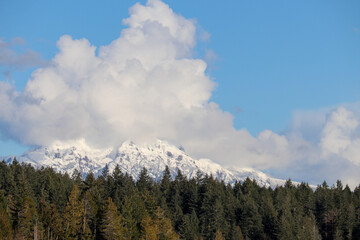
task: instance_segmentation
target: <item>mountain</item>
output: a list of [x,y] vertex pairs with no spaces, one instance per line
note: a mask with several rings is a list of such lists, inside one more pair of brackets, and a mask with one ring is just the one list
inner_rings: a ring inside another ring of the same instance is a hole
[[[161,179],[165,167],[168,166],[173,177],[176,176],[178,169],[186,176],[190,178],[196,176],[198,171],[204,174],[209,174],[227,183],[233,184],[236,181],[242,181],[249,177],[256,180],[261,186],[272,187],[285,184],[284,180],[272,178],[261,172],[248,168],[231,169],[223,167],[216,163],[208,159],[194,159],[187,155],[182,147],[178,148],[164,141],[157,140],[155,144],[137,145],[131,141],[126,141],[117,149],[111,148],[95,149],[88,146],[83,139],[70,143],[65,143],[59,142],[47,147],[40,147],[36,149],[27,151],[22,155],[17,157],[18,161],[32,164],[34,167],[49,166],[60,172],[66,172],[70,174],[76,169],[84,176],[92,171],[96,176],[99,175],[107,164],[111,174],[117,163],[123,173],[127,173],[137,180],[141,170],[145,167],[148,171],[149,176],[157,180]],[[6,161],[11,161],[12,157],[8,157]]]

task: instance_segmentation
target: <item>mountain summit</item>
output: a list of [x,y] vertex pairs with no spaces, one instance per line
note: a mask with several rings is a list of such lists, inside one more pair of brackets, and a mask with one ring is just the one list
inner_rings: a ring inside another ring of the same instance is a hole
[[[231,184],[237,181],[243,181],[248,177],[256,180],[258,184],[268,187],[274,187],[277,185],[283,185],[285,181],[283,180],[272,178],[261,172],[248,168],[233,169],[225,168],[214,162],[208,159],[194,159],[187,155],[182,147],[177,147],[170,144],[165,141],[157,140],[154,144],[138,145],[131,141],[126,141],[118,149],[110,148],[95,149],[88,146],[83,139],[70,143],[65,143],[59,142],[47,147],[40,147],[36,149],[27,151],[22,155],[17,157],[19,162],[29,163],[35,167],[48,166],[53,168],[57,171],[66,172],[70,174],[76,169],[84,176],[91,172],[95,173],[95,176],[100,174],[107,164],[110,172],[118,165],[121,171],[130,175],[136,180],[144,166],[148,171],[149,176],[157,180],[161,179],[165,167],[168,166],[171,173],[172,177],[176,176],[178,170],[181,170],[182,174],[190,178],[195,176],[198,171],[204,174],[210,175]],[[12,159],[7,157],[8,161]]]

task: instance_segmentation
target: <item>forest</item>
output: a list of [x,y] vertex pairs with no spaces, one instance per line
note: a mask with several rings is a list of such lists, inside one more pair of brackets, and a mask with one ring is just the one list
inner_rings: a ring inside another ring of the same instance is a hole
[[272,188],[260,187],[255,181],[250,179],[230,185],[199,172],[195,178],[189,179],[179,171],[173,180],[167,167],[164,171],[162,179],[156,182],[149,177],[146,169],[143,169],[138,180],[134,181],[129,175],[120,171],[118,167],[112,172],[106,167],[100,176],[95,177],[91,172],[83,179],[77,170],[71,174],[55,172],[52,168],[35,169],[29,164],[19,163],[15,158],[12,163],[0,162],[0,239],[127,239],[199,239],[227,239],[231,240],[250,239],[360,239],[360,185],[353,190],[337,181],[336,185],[330,186],[325,182],[313,189],[306,183],[295,185],[289,179],[285,185]]

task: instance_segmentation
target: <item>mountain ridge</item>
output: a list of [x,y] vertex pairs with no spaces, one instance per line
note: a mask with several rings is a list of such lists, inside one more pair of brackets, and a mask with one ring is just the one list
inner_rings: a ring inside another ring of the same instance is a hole
[[[261,185],[267,187],[274,187],[285,184],[285,180],[278,179],[270,177],[264,173],[250,168],[226,168],[208,159],[195,159],[186,154],[185,150],[181,147],[177,147],[162,140],[158,140],[153,144],[138,145],[129,140],[124,142],[119,148],[100,148],[98,149],[89,147],[83,139],[69,143],[57,142],[50,146],[33,149],[26,152],[20,156],[16,156],[19,162],[29,163],[36,168],[43,166],[53,167],[55,171],[71,173],[76,169],[84,176],[92,171],[96,176],[100,174],[106,165],[111,173],[117,164],[123,173],[127,173],[136,180],[144,167],[147,169],[149,176],[158,181],[162,176],[167,165],[173,178],[176,176],[178,169],[189,178],[195,177],[198,171],[212,176],[227,183],[233,184],[237,181],[243,181],[248,177],[255,180]],[[6,157],[6,161],[11,161],[14,156]]]

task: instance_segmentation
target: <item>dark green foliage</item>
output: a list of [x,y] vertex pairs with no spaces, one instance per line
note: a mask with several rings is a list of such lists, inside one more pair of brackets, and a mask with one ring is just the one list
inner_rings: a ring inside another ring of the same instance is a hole
[[52,168],[41,168],[36,170],[28,164],[18,163],[15,158],[11,165],[0,161],[0,239],[142,239],[225,239],[233,240],[254,239],[360,239],[360,186],[352,190],[338,181],[336,186],[329,187],[325,182],[314,191],[306,182],[295,186],[289,179],[285,184],[274,189],[261,187],[254,181],[250,179],[230,185],[198,172],[195,178],[189,179],[179,171],[175,179],[171,178],[170,170],[166,167],[162,178],[158,183],[150,178],[145,167],[141,172],[137,183],[126,173],[121,172],[118,165],[112,173],[107,166],[101,175],[96,178],[91,172],[84,180],[77,170],[72,175],[57,173]]

